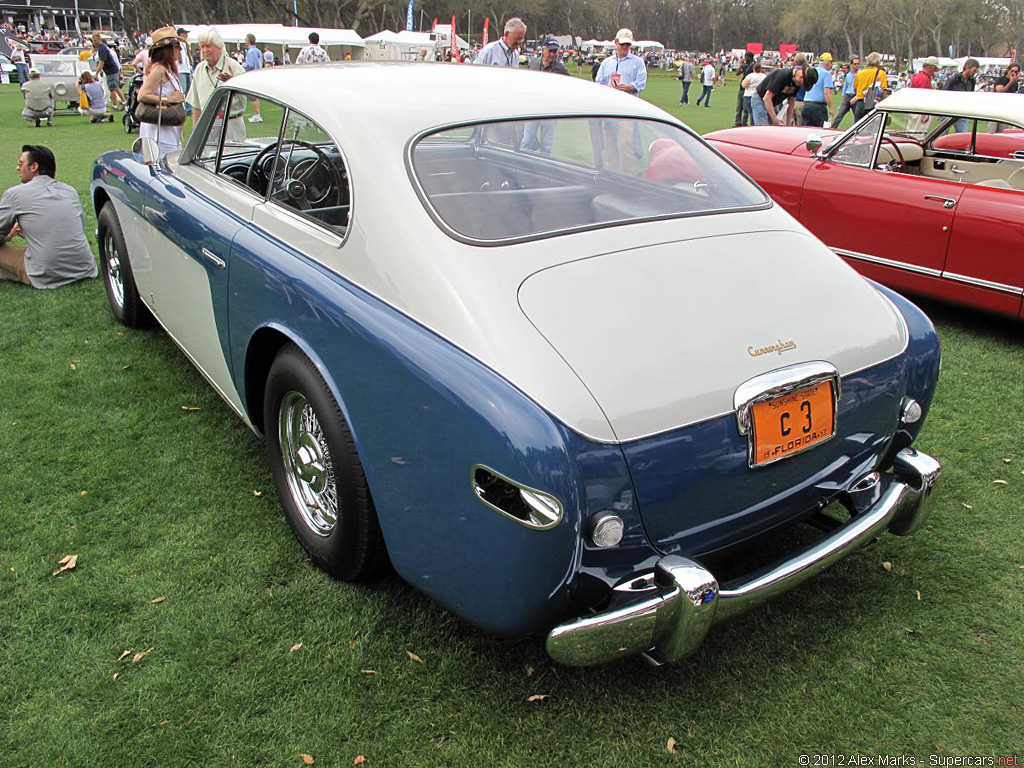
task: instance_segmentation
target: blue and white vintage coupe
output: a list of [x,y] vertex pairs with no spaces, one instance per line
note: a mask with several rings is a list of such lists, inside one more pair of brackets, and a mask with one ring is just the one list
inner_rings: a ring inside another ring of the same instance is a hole
[[[389,561],[403,578],[468,621],[504,638],[547,632],[547,651],[559,662],[584,666],[644,652],[657,661],[674,661],[695,650],[713,624],[793,587],[886,530],[903,535],[918,529],[928,514],[941,465],[912,446],[931,402],[940,364],[939,342],[930,321],[907,300],[860,277],[746,177],[677,120],[639,99],[578,79],[524,71],[443,65],[343,64],[268,69],[236,77],[217,90],[185,148],[155,163],[121,150],[98,158],[92,186],[107,293],[116,318],[130,327],[155,319],[245,422],[265,437],[277,490],[291,527],[316,564],[345,581],[373,575]],[[725,555],[806,521],[825,531],[818,540],[773,565],[722,583],[715,576]],[[246,98],[260,98],[264,123],[243,122]]]

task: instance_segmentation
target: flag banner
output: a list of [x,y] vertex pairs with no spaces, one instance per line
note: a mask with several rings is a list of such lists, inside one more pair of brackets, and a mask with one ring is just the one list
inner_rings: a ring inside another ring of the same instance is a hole
[[763,43],[754,43],[750,42],[752,43],[747,43],[746,51],[759,55],[763,52]]
[[486,46],[489,41],[489,17],[486,17],[483,29],[482,42],[482,46]]
[[796,50],[796,44],[780,44],[779,49],[780,55],[784,61],[791,55],[795,54]]
[[432,32],[436,30],[437,23],[437,19],[436,16],[433,20],[431,30]]
[[458,62],[458,49],[456,33],[456,17],[453,13],[451,24],[451,62]]
[[407,8],[406,25],[405,27],[406,31],[413,31],[413,4],[414,0],[409,0]]

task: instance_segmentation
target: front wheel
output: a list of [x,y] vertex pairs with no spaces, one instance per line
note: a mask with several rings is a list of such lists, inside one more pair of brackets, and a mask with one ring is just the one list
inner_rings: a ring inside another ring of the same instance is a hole
[[353,581],[372,576],[381,571],[387,562],[386,550],[365,476],[350,432],[341,410],[322,377],[305,355],[295,345],[287,344],[277,355],[268,377],[264,402],[264,419],[268,457],[278,494],[288,521],[298,539],[318,566],[343,581]]
[[119,221],[112,204],[108,202],[101,210],[98,219],[98,236],[100,259],[100,267],[108,300],[116,320],[126,326],[133,328],[143,327],[151,324],[153,319],[148,309],[142,301],[135,283],[124,238]]

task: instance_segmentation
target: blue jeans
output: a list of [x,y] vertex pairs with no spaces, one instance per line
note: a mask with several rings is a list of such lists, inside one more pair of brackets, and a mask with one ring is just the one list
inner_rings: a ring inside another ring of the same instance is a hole
[[688,98],[688,92],[692,81],[683,81],[682,86],[683,90],[682,95],[680,102],[681,105],[686,105],[689,103]]
[[753,125],[773,125],[774,123],[769,115],[765,104],[763,98],[756,94],[751,97],[751,113]]
[[955,121],[954,126],[955,132],[960,133],[968,132],[970,130],[969,119],[965,118],[959,118]]
[[539,151],[544,154],[550,154],[552,150],[555,136],[555,122],[551,120],[527,121],[520,149],[527,151]]
[[22,63],[18,63],[16,66],[17,74],[19,82],[19,86],[25,84],[28,80],[28,66]]
[[742,98],[742,111],[740,124],[744,126],[753,125],[752,102],[753,97],[744,95]]
[[708,85],[704,85],[701,95],[697,98],[697,105],[700,106],[702,99],[705,103],[705,107],[710,107],[710,96],[714,86]]
[[[182,72],[178,75],[183,94],[188,95],[192,79],[192,74],[189,72]],[[192,107],[186,100],[184,107],[186,115],[191,115]]]

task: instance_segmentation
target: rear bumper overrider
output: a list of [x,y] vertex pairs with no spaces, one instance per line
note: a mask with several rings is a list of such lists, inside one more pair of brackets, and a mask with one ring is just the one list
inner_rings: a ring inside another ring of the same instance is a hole
[[720,585],[712,573],[697,562],[674,554],[658,560],[654,573],[654,588],[636,601],[605,612],[579,618],[555,627],[548,635],[546,646],[551,658],[562,664],[582,666],[604,663],[630,655],[645,653],[655,662],[672,663],[692,653],[703,640],[712,624],[744,612],[802,583],[888,529],[894,535],[909,535],[921,527],[931,512],[934,490],[941,474],[941,463],[924,453],[908,448],[897,454],[891,474],[868,473],[851,486],[841,499],[852,513],[851,519],[809,548],[787,560],[738,581]]

